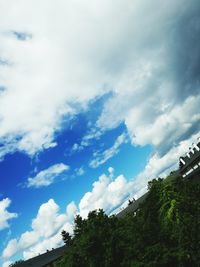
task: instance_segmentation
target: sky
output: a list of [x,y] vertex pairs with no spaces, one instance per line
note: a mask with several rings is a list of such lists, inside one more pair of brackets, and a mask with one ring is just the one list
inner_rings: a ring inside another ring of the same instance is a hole
[[0,241],[0,266],[7,267],[16,260],[29,258],[62,245],[61,229],[73,233],[73,218],[77,213],[86,218],[89,211],[102,207],[108,215],[115,213],[127,205],[128,199],[140,197],[147,189],[148,181],[159,176],[164,177],[178,166],[178,158],[186,152],[191,145],[200,135],[200,2],[196,0],[163,1],[159,0],[67,0],[0,0]]

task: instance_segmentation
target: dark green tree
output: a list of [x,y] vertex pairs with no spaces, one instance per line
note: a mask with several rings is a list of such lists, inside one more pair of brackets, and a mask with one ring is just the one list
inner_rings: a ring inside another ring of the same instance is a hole
[[62,239],[65,244],[65,245],[69,246],[72,245],[72,238],[69,233],[64,230],[62,230],[61,235],[62,235]]
[[115,216],[108,217],[102,210],[90,212],[87,219],[77,216],[74,223],[74,234],[73,238],[65,232],[62,234],[64,242],[69,245],[65,257],[59,262],[58,267],[116,267],[120,266],[125,267],[177,267],[200,266],[200,203],[199,199],[200,193],[200,181],[195,182],[178,177],[169,176],[165,179],[158,178],[151,181],[148,186],[149,190],[148,196],[136,212],[128,214],[120,219]]

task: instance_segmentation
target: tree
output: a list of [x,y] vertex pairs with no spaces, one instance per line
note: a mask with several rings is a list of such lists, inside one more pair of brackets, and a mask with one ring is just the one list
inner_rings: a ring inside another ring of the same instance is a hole
[[70,246],[72,243],[72,238],[69,233],[64,230],[61,232],[61,233],[63,241],[65,244],[65,245]]
[[21,260],[19,260],[9,265],[9,267],[13,267],[16,266],[17,267],[17,265],[25,261]]
[[179,177],[170,176],[165,179],[154,179],[148,184],[149,192],[147,197],[136,212],[130,213],[119,219],[115,216],[108,217],[102,210],[94,211],[90,212],[87,219],[83,219],[80,215],[75,218],[74,227],[74,234],[73,239],[66,231],[62,232],[63,239],[65,243],[70,244],[64,258],[59,262],[58,267],[76,267],[80,266],[85,267],[120,267],[144,267],[163,267],[176,266],[181,267],[196,266],[200,266],[200,203],[199,199],[200,191],[200,183],[194,183]]

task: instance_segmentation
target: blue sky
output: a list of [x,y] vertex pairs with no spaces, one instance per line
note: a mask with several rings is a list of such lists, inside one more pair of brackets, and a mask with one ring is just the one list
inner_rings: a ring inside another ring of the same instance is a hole
[[103,208],[107,214],[115,213],[125,206],[129,198],[138,197],[146,191],[148,181],[155,177],[167,175],[170,171],[177,168],[178,159],[200,135],[200,115],[199,111],[200,101],[199,75],[200,45],[199,35],[200,31],[200,1],[162,1],[100,0],[71,1],[54,0],[50,2],[46,0],[0,0],[0,177],[1,181],[0,188],[0,265],[8,267],[10,263],[18,259],[27,259],[45,251],[62,245],[60,233],[63,228],[72,234],[75,213],[85,217],[91,209]]

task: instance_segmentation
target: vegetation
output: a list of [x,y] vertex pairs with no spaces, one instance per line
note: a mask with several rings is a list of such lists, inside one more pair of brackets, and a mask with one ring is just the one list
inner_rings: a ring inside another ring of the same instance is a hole
[[66,254],[58,264],[58,267],[116,267],[120,266],[129,267],[155,267],[164,266],[169,267],[178,266],[182,267],[187,266],[200,266],[200,203],[199,199],[200,193],[200,184],[179,178],[169,177],[165,179],[155,179],[149,183],[149,193],[146,199],[135,213],[131,213],[120,219],[115,216],[108,217],[102,210],[89,212],[88,219],[83,219],[79,216],[75,217],[74,230],[74,236],[70,238],[69,234],[63,232],[63,238],[68,248]]
[[9,265],[9,267],[13,267],[16,266],[21,263],[25,261],[22,260],[19,260]]

